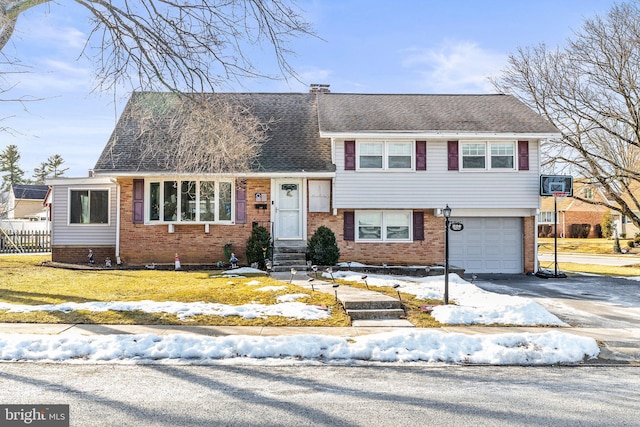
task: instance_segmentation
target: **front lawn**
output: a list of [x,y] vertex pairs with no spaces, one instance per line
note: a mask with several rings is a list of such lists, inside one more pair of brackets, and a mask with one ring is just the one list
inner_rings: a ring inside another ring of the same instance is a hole
[[[585,239],[575,238],[557,238],[557,246],[558,252],[571,253],[596,254],[617,254],[614,250],[614,239],[596,238]],[[539,238],[538,240],[540,253],[554,253],[554,238]],[[621,249],[633,253],[640,253],[640,248],[630,248],[628,242],[633,239],[619,239]]]
[[[154,301],[203,302],[237,305],[250,304],[276,304],[276,297],[288,294],[308,294],[297,302],[326,307],[331,314],[327,319],[317,320],[292,319],[279,316],[250,319],[237,316],[196,315],[183,322],[174,314],[134,311],[108,311],[104,312],[84,311],[41,311],[30,313],[8,313],[6,309],[0,312],[0,322],[143,324],[237,325],[252,326],[349,326],[350,319],[332,295],[316,292],[260,275],[255,277],[239,278],[219,277],[221,272],[210,271],[202,272],[147,270],[104,270],[100,269],[76,270],[49,267],[41,265],[50,260],[50,256],[0,256],[0,302],[15,304],[32,305],[95,302],[132,301],[150,300]],[[270,286],[285,288],[267,291],[258,289]]]

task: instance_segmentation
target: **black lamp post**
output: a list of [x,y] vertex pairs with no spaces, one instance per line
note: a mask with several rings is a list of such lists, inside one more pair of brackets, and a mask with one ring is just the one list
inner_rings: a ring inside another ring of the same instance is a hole
[[442,210],[445,220],[445,265],[444,278],[445,282],[444,291],[444,302],[447,306],[449,302],[449,241],[449,236],[450,218],[452,209],[448,205]]

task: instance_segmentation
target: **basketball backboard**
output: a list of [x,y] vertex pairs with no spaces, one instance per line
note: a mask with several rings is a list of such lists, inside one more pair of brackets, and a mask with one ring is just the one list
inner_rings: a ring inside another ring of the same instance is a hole
[[552,196],[556,193],[566,193],[566,196],[571,197],[573,196],[572,180],[572,176],[560,175],[540,175],[540,196]]

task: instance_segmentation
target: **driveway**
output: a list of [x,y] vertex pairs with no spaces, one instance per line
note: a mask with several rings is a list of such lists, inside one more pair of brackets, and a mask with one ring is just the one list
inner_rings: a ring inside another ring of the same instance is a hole
[[532,275],[503,275],[481,275],[473,282],[481,288],[489,291],[532,298],[566,323],[574,327],[603,328],[640,328],[640,281],[622,278],[602,276],[588,276],[569,273],[567,278],[553,278],[545,279]]

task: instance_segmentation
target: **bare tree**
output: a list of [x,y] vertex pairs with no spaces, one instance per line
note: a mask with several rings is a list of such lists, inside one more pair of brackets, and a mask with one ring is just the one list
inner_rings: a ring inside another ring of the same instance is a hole
[[[227,94],[182,94],[160,93],[136,93],[121,118],[122,127],[135,129],[136,134],[126,136],[135,139],[137,151],[136,158],[139,162],[139,169],[161,170],[174,172],[178,174],[230,174],[248,171],[259,156],[262,144],[267,140],[267,133],[270,121],[261,120],[252,113],[249,104],[239,95]],[[117,145],[117,137],[110,142]]]
[[640,42],[640,9],[637,2],[615,4],[605,16],[597,16],[586,20],[564,48],[550,49],[544,45],[520,49],[509,57],[508,67],[492,82],[498,90],[515,95],[554,124],[562,132],[562,138],[548,143],[543,149],[543,166],[547,172],[568,173],[591,182],[603,189],[609,200],[600,202],[575,195],[576,198],[588,203],[603,205],[630,218],[636,226],[640,226],[638,194],[640,189]]
[[[82,54],[94,59],[99,86],[103,89],[112,88],[121,83],[126,83],[134,90],[151,90],[159,88],[189,92],[200,92],[213,90],[228,80],[249,77],[274,77],[255,67],[250,57],[253,48],[269,46],[282,74],[286,77],[296,76],[287,59],[290,53],[288,42],[293,38],[312,34],[310,26],[302,17],[293,0],[190,0],[178,2],[163,0],[74,0],[79,5],[84,7],[93,26]],[[0,0],[0,51],[6,46],[19,22],[19,16],[27,10],[47,4],[54,14],[58,6],[53,0]]]

